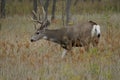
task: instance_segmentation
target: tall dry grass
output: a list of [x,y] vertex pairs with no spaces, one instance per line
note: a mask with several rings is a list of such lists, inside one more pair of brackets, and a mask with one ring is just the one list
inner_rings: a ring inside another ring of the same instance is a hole
[[[81,48],[73,48],[72,52],[67,54],[64,59],[61,58],[61,54],[63,49],[58,45],[49,41],[41,40],[37,42],[33,43],[30,42],[30,38],[31,36],[34,32],[35,31],[32,23],[29,19],[28,17],[23,16],[19,16],[9,17],[5,19],[1,20],[0,41],[0,80],[119,80],[120,76],[120,26],[120,22],[119,24],[120,18],[120,14],[114,14],[94,14],[90,15],[86,14],[82,15],[76,15],[72,17],[73,23],[75,24],[79,22],[85,21],[92,20],[96,22],[101,25],[101,31],[102,33],[100,43],[98,49],[98,50],[95,48],[91,48],[89,52],[87,53],[82,53],[80,49]],[[52,23],[50,27],[54,28],[58,27],[56,28],[62,27],[60,19],[56,20],[59,22],[55,23]]]

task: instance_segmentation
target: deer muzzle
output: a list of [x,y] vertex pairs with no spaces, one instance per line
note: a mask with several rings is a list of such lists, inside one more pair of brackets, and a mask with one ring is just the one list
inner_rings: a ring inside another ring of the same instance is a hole
[[31,38],[31,42],[34,42],[33,38],[32,40]]

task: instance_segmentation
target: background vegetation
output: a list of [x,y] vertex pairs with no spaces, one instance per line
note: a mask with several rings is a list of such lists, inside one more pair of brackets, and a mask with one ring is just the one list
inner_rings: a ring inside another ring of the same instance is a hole
[[[63,50],[60,46],[54,43],[45,40],[41,40],[31,44],[30,39],[31,35],[35,32],[33,25],[33,22],[31,21],[29,16],[32,16],[31,11],[32,13],[33,7],[33,0],[6,0],[6,7],[5,5],[6,13],[6,17],[4,18],[0,18],[0,80],[119,80],[120,78],[120,24],[120,1],[118,0],[99,0],[101,1],[93,0],[79,0],[75,5],[75,0],[72,0],[70,10],[70,23],[73,23],[68,25],[74,25],[81,22],[85,21],[92,20],[100,24],[102,33],[99,46],[98,45],[98,50],[95,48],[91,48],[89,52],[87,53],[83,53],[81,49],[82,48],[73,48],[73,52],[67,54],[64,59],[61,58],[61,54]],[[62,9],[64,9],[64,14],[65,12],[65,5],[66,7],[65,1],[67,0],[57,0],[56,7],[56,15],[55,19],[51,24],[49,28],[58,28],[63,27],[62,20]],[[52,9],[52,1],[54,0],[50,0],[50,3],[48,9],[48,18],[50,18]],[[38,2],[38,10],[41,14],[42,13],[41,6]],[[64,6],[62,8],[62,6],[64,2]]]
[[[108,12],[106,13],[111,12],[120,12],[120,6],[119,8],[120,1],[118,0],[104,0],[98,1],[100,0],[94,0],[94,2],[91,0],[77,0],[79,2],[75,3],[76,0],[72,0],[71,1],[71,13],[74,14],[80,14],[89,13],[87,14],[92,13],[103,13],[104,11],[104,13]],[[30,14],[33,9],[33,0],[10,0],[6,1],[6,14],[11,16],[12,15],[16,15],[14,14],[21,15],[26,15]],[[57,0],[56,7],[56,12],[60,14],[61,14],[62,8],[62,2],[64,2],[64,7],[66,2],[65,0]],[[49,14],[51,14],[52,5],[52,1],[54,0],[50,0],[50,1],[49,5],[50,4],[48,8],[49,8],[48,11],[49,9]],[[39,3],[39,0],[38,1],[38,7],[41,7]]]

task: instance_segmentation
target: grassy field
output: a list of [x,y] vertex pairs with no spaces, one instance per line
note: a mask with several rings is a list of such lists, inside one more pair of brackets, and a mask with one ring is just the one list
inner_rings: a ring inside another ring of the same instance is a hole
[[[31,22],[28,16],[18,16],[8,17],[5,19],[1,19],[0,22],[1,29],[0,30],[0,80],[119,80],[120,78],[120,14],[114,13],[110,14],[94,14],[90,15],[86,14],[82,15],[74,15],[70,21],[74,23],[73,24],[84,21],[92,20],[96,22],[101,25],[101,30],[102,34],[99,45],[98,50],[92,47],[88,53],[82,53],[80,49],[81,48],[73,48],[72,52],[67,54],[64,59],[61,58],[61,54],[63,49],[58,45],[49,41],[41,40],[31,44],[30,39],[31,35],[35,32],[32,21]],[[52,23],[50,27],[55,28],[63,27],[62,26],[61,20],[58,16],[58,18],[56,23]]]

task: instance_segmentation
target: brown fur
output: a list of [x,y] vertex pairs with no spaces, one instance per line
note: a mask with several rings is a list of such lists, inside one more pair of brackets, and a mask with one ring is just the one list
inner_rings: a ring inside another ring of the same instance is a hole
[[[53,42],[60,44],[62,48],[63,47],[65,49],[69,50],[73,47],[75,46],[76,47],[80,47],[84,46],[87,51],[89,48],[90,43],[94,44],[93,45],[93,46],[97,46],[98,42],[99,42],[99,38],[95,37],[91,37],[91,31],[93,27],[93,25],[96,25],[96,23],[92,21],[88,21],[90,22],[87,22],[80,24],[70,27],[60,29],[52,30],[47,29],[43,30],[40,30],[40,33],[41,31],[43,35],[42,34],[41,39],[42,37],[43,36],[47,36],[47,40],[49,40],[53,39]],[[36,35],[35,33],[34,37]]]

